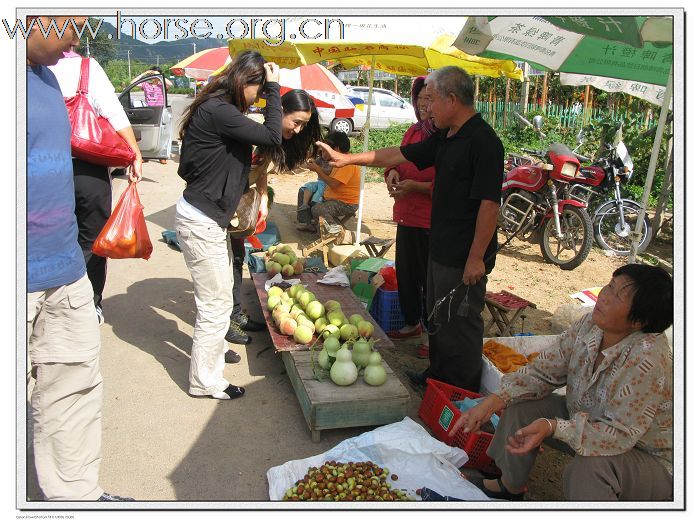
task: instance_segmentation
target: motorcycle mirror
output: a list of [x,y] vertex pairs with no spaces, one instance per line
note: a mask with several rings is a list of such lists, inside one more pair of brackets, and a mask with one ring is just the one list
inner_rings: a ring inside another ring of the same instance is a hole
[[535,129],[539,131],[540,130],[541,130],[544,124],[544,119],[542,116],[538,115],[533,118],[533,124]]
[[518,119],[519,120],[526,125],[532,127],[532,124],[522,115],[516,111],[513,112],[513,113]]

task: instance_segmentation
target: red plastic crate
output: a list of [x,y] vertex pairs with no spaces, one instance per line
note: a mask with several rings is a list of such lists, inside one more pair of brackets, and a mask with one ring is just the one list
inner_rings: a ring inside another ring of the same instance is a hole
[[436,438],[449,445],[457,447],[465,451],[468,455],[468,460],[464,467],[476,469],[491,474],[501,474],[493,460],[485,453],[494,435],[486,432],[476,433],[468,433],[458,432],[452,439],[447,434],[459,417],[460,412],[453,402],[462,400],[467,397],[472,399],[481,398],[481,394],[462,389],[433,379],[427,379],[427,387],[419,411],[420,418],[431,428]]

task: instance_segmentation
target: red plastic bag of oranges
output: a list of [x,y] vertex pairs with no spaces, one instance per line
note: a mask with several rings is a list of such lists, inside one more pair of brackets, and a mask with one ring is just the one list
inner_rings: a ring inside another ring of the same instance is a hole
[[107,222],[95,241],[92,248],[92,252],[99,256],[115,259],[134,258],[149,259],[153,249],[148,233],[143,212],[143,206],[140,201],[136,187],[136,183],[131,183],[121,196]]

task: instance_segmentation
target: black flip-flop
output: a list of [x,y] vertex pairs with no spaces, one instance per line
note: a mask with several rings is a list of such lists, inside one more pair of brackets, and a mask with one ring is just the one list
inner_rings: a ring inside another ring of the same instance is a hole
[[506,489],[499,476],[496,480],[501,490],[497,492],[488,489],[483,485],[484,478],[469,478],[469,481],[486,494],[489,498],[512,501],[522,501],[524,497],[524,492],[517,494],[513,494]]

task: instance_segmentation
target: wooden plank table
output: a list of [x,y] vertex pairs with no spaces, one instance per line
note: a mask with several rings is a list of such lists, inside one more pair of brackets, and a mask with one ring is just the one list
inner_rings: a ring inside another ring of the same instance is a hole
[[[269,278],[266,274],[252,274],[253,281],[274,346],[281,356],[306,421],[310,429],[312,442],[320,442],[320,432],[325,429],[380,425],[401,421],[408,413],[410,394],[385,362],[382,363],[387,372],[387,380],[381,387],[368,386],[360,375],[354,384],[346,387],[337,386],[327,377],[322,382],[314,378],[311,363],[312,356],[308,345],[297,344],[291,337],[281,334],[277,329],[267,308],[267,294],[263,286]],[[320,301],[335,300],[339,302],[345,315],[360,314],[375,326],[373,337],[378,340],[374,348],[381,349],[393,348],[393,344],[367,311],[360,301],[348,287],[329,286],[316,283],[323,274],[303,274],[297,277]]]
[[[323,274],[305,273],[292,278],[300,279],[301,283],[316,296],[317,300],[323,303],[329,300],[337,300],[341,305],[342,312],[349,318],[352,314],[359,314],[374,325],[374,332],[372,338],[377,339],[374,347],[380,350],[394,347],[392,342],[373,318],[350,288],[337,286],[318,284],[317,281],[322,278]],[[291,336],[286,336],[278,330],[267,307],[267,293],[264,288],[265,282],[271,278],[265,273],[252,273],[251,275],[267,326],[276,350],[282,352],[289,351],[308,350],[310,345],[296,343]],[[314,344],[315,337],[310,344]]]
[[336,385],[328,378],[321,382],[314,378],[311,363],[311,351],[299,351],[297,352],[281,352],[281,356],[311,433],[312,442],[320,442],[320,430],[361,426],[382,425],[400,421],[408,414],[410,394],[385,362],[382,363],[387,372],[387,381],[381,386],[368,386],[360,375],[354,384],[342,387]]

